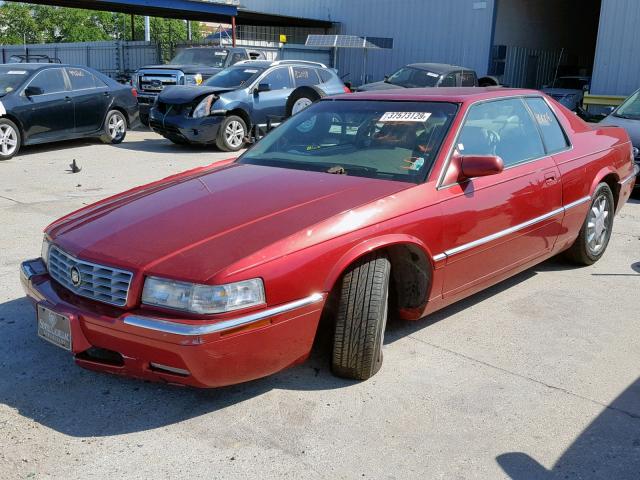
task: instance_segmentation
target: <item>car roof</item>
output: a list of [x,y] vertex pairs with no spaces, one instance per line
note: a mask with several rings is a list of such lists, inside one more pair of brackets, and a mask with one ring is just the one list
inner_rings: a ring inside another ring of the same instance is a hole
[[448,64],[438,63],[413,63],[406,66],[419,69],[426,70],[436,73],[444,74],[453,71],[468,70],[472,70],[465,67]]
[[55,63],[8,63],[2,64],[0,66],[5,67],[18,68],[21,70],[31,71],[35,71],[50,68],[58,68],[65,67],[78,68],[91,69],[91,67],[84,66],[80,65],[76,65]]
[[434,87],[428,88],[395,89],[359,92],[329,97],[329,99],[336,100],[361,100],[384,101],[430,101],[460,103],[472,103],[476,101],[498,98],[529,95],[542,96],[541,92],[536,90],[498,87]]

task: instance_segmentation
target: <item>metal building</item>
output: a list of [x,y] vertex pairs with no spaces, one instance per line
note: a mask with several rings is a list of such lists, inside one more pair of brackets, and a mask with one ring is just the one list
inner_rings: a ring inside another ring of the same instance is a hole
[[[241,7],[256,11],[335,22],[337,31],[343,34],[394,38],[393,50],[372,52],[368,58],[366,75],[369,80],[378,80],[406,63],[425,61],[458,64],[473,68],[481,75],[489,74],[498,76],[506,85],[539,88],[558,75],[592,75],[591,92],[596,94],[625,95],[640,87],[640,30],[636,28],[640,21],[640,0],[349,0],[242,0]],[[348,79],[357,84],[362,75],[362,52],[354,50],[341,52],[338,63],[341,74],[349,74]]]

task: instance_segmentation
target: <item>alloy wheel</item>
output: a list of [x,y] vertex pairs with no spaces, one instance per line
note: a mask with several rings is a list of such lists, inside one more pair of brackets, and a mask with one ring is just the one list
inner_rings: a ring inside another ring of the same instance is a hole
[[13,127],[9,125],[0,125],[0,150],[3,156],[9,156],[15,153],[15,152],[18,147],[18,137],[17,133]]
[[125,120],[122,116],[118,114],[113,114],[109,120],[108,128],[110,137],[115,140],[120,138],[124,134],[126,130],[126,124]]
[[227,142],[231,147],[236,148],[240,147],[242,145],[245,134],[245,130],[243,126],[239,121],[233,120],[226,126],[225,131],[225,138]]

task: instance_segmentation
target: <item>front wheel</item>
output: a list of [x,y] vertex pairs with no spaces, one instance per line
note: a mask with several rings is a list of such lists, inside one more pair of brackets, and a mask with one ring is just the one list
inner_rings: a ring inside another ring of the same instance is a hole
[[583,265],[591,265],[600,259],[606,250],[612,233],[614,210],[614,204],[613,195],[609,186],[605,183],[600,183],[596,189],[586,218],[581,229],[577,239],[567,252],[567,257],[576,263]]
[[247,128],[245,122],[238,116],[233,115],[225,118],[221,124],[217,135],[216,144],[221,151],[233,152],[240,150],[244,145],[245,138],[247,135]]
[[0,161],[9,160],[18,153],[21,143],[20,131],[14,122],[7,119],[0,119]]
[[127,120],[123,113],[117,110],[109,111],[105,120],[103,136],[102,134],[101,139],[102,141],[108,144],[119,144],[123,142],[126,136],[127,130]]
[[357,261],[344,275],[342,279],[338,310],[335,327],[332,361],[332,371],[336,376],[360,380],[365,380],[371,377],[380,369],[382,362],[382,348],[388,312],[389,283],[391,266],[387,256],[374,252]]

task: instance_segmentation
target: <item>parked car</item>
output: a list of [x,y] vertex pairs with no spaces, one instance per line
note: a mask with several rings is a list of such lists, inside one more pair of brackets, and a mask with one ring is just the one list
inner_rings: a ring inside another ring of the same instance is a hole
[[178,144],[215,144],[223,151],[237,151],[244,146],[247,135],[255,125],[264,126],[271,121],[276,125],[285,117],[296,113],[322,97],[349,91],[334,71],[321,63],[293,60],[277,61],[244,61],[215,75],[200,87],[174,86],[163,91],[151,111],[150,126],[155,132]]
[[117,144],[124,140],[128,127],[135,125],[139,118],[135,91],[129,86],[123,86],[101,73],[86,67],[54,64],[12,64],[0,66],[0,160],[7,160],[17,154],[21,146],[45,143],[84,137],[98,137],[108,143]]
[[590,77],[586,76],[565,76],[555,79],[551,84],[543,86],[542,91],[566,107],[570,110],[575,111],[581,106],[584,96],[584,92],[589,90],[590,86]]
[[36,303],[39,336],[72,352],[79,366],[152,380],[203,387],[221,386],[263,377],[307,359],[322,315],[334,322],[332,368],[338,376],[367,380],[381,367],[385,325],[389,313],[414,321],[562,252],[583,266],[596,262],[606,251],[617,214],[629,197],[637,171],[632,161],[628,135],[622,128],[590,126],[538,91],[470,88],[407,90],[336,96],[322,100],[296,114],[239,157],[149,184],[91,205],[52,223],[45,231],[41,258],[22,263],[21,279],[28,296]]
[[391,75],[385,77],[383,81],[365,84],[357,88],[356,91],[363,91],[384,90],[406,88],[441,87],[451,87],[496,86],[500,83],[493,77],[482,77],[479,81],[475,71],[471,69],[454,65],[435,63],[415,63],[404,66]]
[[[600,125],[614,125],[624,128],[630,136],[633,146],[633,153],[636,164],[640,165],[640,90],[637,90],[624,101],[621,105],[616,108],[604,119],[600,123]],[[636,180],[635,190],[636,194],[640,194],[640,178]]]
[[139,69],[133,76],[133,84],[138,90],[138,99],[140,106],[140,114],[142,123],[148,125],[149,110],[154,103],[159,93],[163,91],[165,87],[175,85],[198,86],[217,73],[230,66],[244,60],[266,58],[262,51],[240,47],[193,47],[181,50],[168,64],[146,66]]

